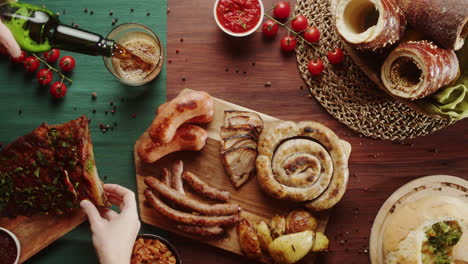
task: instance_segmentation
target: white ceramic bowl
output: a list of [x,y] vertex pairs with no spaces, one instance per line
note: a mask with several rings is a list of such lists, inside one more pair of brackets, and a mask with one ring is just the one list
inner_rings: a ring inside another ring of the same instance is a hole
[[0,227],[0,231],[2,231],[8,234],[15,242],[17,250],[17,256],[15,262],[14,260],[14,264],[18,264],[19,262],[19,261],[21,250],[20,242],[19,241],[15,234],[14,234],[10,231],[4,228]]
[[216,13],[217,6],[220,0],[216,0],[215,4],[214,5],[214,18],[219,28],[220,28],[227,34],[236,37],[242,37],[250,35],[258,29],[262,23],[264,15],[264,7],[262,1],[263,0],[256,0],[259,2],[260,8],[260,18],[257,24],[251,30],[241,33],[235,33],[223,27],[220,23],[217,16],[217,11]]

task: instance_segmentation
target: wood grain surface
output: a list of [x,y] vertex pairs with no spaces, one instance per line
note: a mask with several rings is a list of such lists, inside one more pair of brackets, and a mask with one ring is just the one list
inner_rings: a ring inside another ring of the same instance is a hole
[[0,218],[0,226],[7,229],[15,234],[20,242],[21,251],[20,256],[20,263],[25,261],[47,246],[67,233],[82,223],[83,223],[86,217],[79,209],[68,214],[56,216],[48,215],[37,215],[30,217],[26,217],[20,216],[12,219],[4,218]]
[[[208,134],[207,144],[201,151],[195,152],[185,151],[173,153],[152,164],[147,164],[141,161],[136,153],[136,147],[139,141],[148,137],[148,133],[143,134],[135,145],[135,163],[140,213],[141,218],[143,222],[190,238],[237,254],[242,255],[235,226],[228,227],[226,236],[215,239],[205,239],[200,237],[188,235],[178,231],[174,224],[145,203],[144,191],[148,188],[144,182],[144,177],[152,176],[160,179],[164,167],[170,169],[175,160],[182,160],[184,164],[184,170],[193,172],[210,185],[230,192],[233,198],[229,201],[240,205],[242,209],[240,216],[249,220],[254,224],[262,220],[268,223],[271,218],[277,214],[286,216],[294,207],[300,208],[302,204],[283,201],[279,201],[269,197],[264,194],[257,183],[256,179],[251,178],[248,182],[238,189],[234,188],[225,170],[220,158],[220,129],[224,122],[224,110],[250,111],[251,110],[215,98],[215,114],[212,121],[204,126]],[[315,214],[319,221],[318,231],[324,232],[329,218],[329,211]],[[264,128],[278,121],[276,118],[259,113],[264,122]],[[195,199],[200,200],[200,196],[192,192],[190,188],[186,187],[186,194]],[[309,256],[302,263],[313,263],[314,256]]]
[[[294,121],[309,120],[320,122],[331,128],[342,138],[352,144],[353,150],[350,160],[350,179],[347,192],[341,202],[333,208],[326,233],[331,239],[330,251],[319,256],[317,263],[333,263],[362,264],[369,263],[368,247],[371,226],[379,209],[390,194],[406,183],[419,177],[427,175],[448,174],[468,179],[468,121],[464,120],[431,135],[402,142],[382,141],[361,137],[331,117],[309,94],[299,75],[294,54],[289,55],[281,53],[279,45],[280,37],[287,35],[286,30],[281,27],[275,39],[264,39],[259,31],[247,38],[232,38],[223,33],[214,22],[213,15],[214,0],[169,0],[167,59],[167,91],[169,99],[174,98],[183,88],[189,88],[206,91],[214,96],[281,119]],[[246,261],[243,257],[174,235],[170,239],[180,251],[184,263],[228,264]],[[264,0],[265,10],[274,2],[272,0]],[[271,86],[264,86],[269,81]]]

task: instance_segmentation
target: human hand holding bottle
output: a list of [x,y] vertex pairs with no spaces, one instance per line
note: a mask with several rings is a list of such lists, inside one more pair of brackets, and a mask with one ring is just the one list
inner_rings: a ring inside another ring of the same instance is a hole
[[0,45],[3,45],[11,56],[14,58],[19,57],[21,54],[21,50],[18,44],[15,40],[12,34],[8,28],[0,21]]
[[85,200],[80,203],[81,207],[87,215],[91,226],[93,244],[96,250],[99,260],[101,264],[126,264],[130,263],[131,254],[135,240],[141,225],[138,218],[135,194],[131,191],[121,186],[114,184],[105,184],[104,189],[111,203],[120,207],[120,214],[108,208],[99,210],[89,201]]

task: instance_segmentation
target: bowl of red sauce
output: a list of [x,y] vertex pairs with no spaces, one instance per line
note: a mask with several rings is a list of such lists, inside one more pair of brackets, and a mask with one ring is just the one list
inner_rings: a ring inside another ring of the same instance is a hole
[[20,254],[20,244],[18,238],[10,231],[4,228],[0,228],[0,264],[16,264],[19,262]]
[[214,7],[214,18],[219,27],[226,33],[232,36],[241,37],[249,35],[257,30],[261,23],[264,13],[264,8],[261,0],[217,0]]

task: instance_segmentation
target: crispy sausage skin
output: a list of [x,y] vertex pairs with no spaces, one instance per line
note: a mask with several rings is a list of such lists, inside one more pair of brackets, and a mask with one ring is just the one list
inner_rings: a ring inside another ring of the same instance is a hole
[[230,193],[227,191],[218,189],[210,186],[198,177],[193,173],[187,171],[185,172],[184,172],[182,176],[186,183],[191,186],[193,190],[202,195],[211,199],[227,202],[230,198]]
[[150,138],[146,136],[140,141],[137,147],[137,152],[141,160],[147,163],[152,163],[158,160],[168,154],[174,152],[184,150],[188,150],[197,151],[203,148],[205,144],[207,137],[207,133],[204,129],[197,126],[187,124],[183,124],[178,128],[176,133],[172,141],[166,144],[159,143],[154,141]]
[[179,94],[176,98],[162,105],[151,125],[148,132],[151,139],[156,142],[165,143],[169,143],[174,137],[179,126],[180,126],[192,118],[208,115],[207,116],[214,114],[214,100],[207,92],[194,91],[192,92],[187,92]]
[[235,223],[239,220],[239,215],[237,214],[226,216],[206,216],[196,215],[189,213],[182,212],[171,208],[161,201],[161,199],[149,189],[146,189],[144,194],[148,203],[155,209],[160,213],[169,219],[173,221],[185,224],[192,225],[212,226],[221,225],[227,225]]
[[146,177],[144,180],[145,184],[150,187],[150,189],[165,198],[170,200],[183,207],[206,215],[226,215],[235,214],[240,211],[240,206],[236,204],[229,203],[211,204],[204,203],[183,195],[177,191],[167,186],[155,178],[153,177]]
[[182,174],[183,172],[183,162],[180,160],[179,160],[175,162],[172,167],[172,179],[171,184],[172,188],[182,195],[185,195],[185,192],[183,188]]
[[220,235],[224,233],[224,229],[218,226],[207,226],[187,225],[176,225],[176,228],[182,232],[194,235],[205,236],[215,236]]

